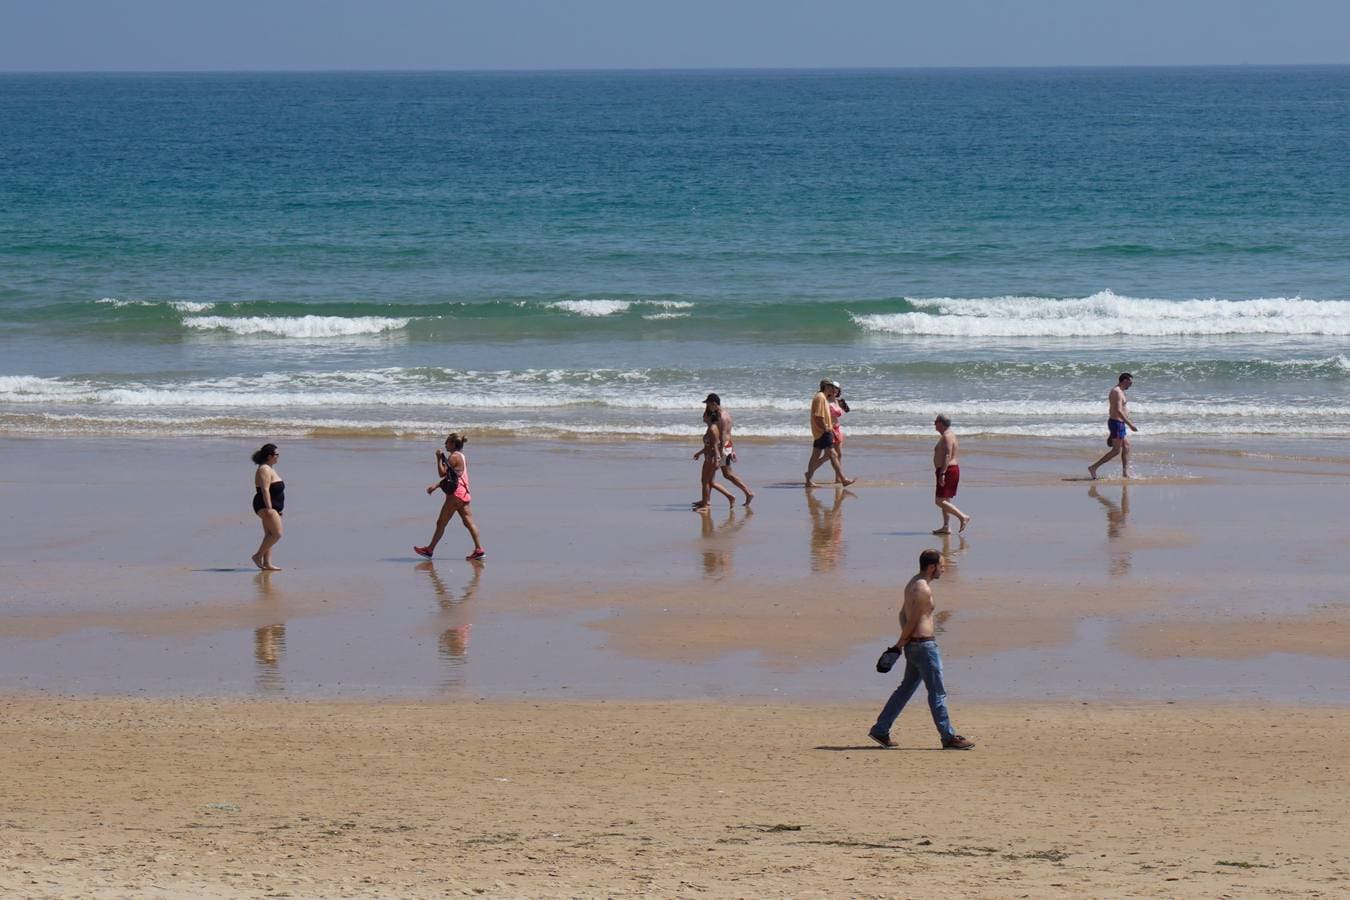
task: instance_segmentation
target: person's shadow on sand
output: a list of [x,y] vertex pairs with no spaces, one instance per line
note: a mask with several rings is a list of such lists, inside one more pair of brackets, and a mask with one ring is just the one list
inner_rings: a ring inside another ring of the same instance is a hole
[[851,752],[855,751],[880,752],[892,752],[896,751],[913,752],[921,752],[941,750],[941,747],[900,747],[888,748],[873,744],[865,745],[818,745],[812,750],[832,752]]

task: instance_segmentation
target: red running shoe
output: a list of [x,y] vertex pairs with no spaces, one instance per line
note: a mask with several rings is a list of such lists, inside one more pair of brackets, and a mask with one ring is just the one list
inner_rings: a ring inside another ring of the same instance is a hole
[[480,547],[476,547],[472,553],[464,558],[468,561],[476,561],[485,559],[486,554],[484,549]]
[[414,552],[420,556],[428,559],[432,558],[433,554],[432,550],[428,547],[420,547],[414,546]]

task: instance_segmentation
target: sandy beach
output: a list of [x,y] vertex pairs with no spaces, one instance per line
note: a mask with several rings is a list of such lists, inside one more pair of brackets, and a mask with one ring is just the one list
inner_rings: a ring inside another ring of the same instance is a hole
[[[752,507],[690,513],[697,471],[679,442],[487,442],[473,451],[475,505],[490,558],[482,567],[462,562],[466,539],[452,524],[443,558],[427,563],[408,552],[427,535],[436,504],[424,495],[431,447],[404,441],[292,440],[284,448],[288,529],[271,576],[246,567],[259,528],[248,511],[248,448],[236,440],[4,439],[14,470],[0,485],[0,666],[4,738],[0,743],[0,894],[37,897],[628,896],[1338,896],[1350,875],[1342,838],[1350,697],[1350,610],[1345,603],[1343,509],[1350,460],[1270,441],[1248,453],[1175,444],[1140,448],[1137,481],[1081,481],[1082,449],[1068,443],[967,439],[960,504],[976,518],[967,535],[936,539],[925,442],[855,443],[856,489],[806,491],[790,479],[804,457],[795,447],[745,441],[743,470],[759,493]],[[943,550],[949,569],[935,590],[954,722],[979,745],[972,753],[941,752],[921,699],[896,724],[897,752],[872,747],[864,735],[895,679],[871,671],[877,652],[894,638],[897,590],[927,545]]]
[[953,704],[960,728],[981,741],[975,752],[938,752],[925,709],[906,711],[897,728],[901,749],[884,751],[864,740],[873,707],[750,704],[554,702],[445,703],[129,700],[14,697],[3,700],[0,894],[45,897],[736,896],[985,897],[1178,896],[1342,896],[1350,883],[1342,823],[1350,816],[1348,719],[1343,711],[1262,706]]

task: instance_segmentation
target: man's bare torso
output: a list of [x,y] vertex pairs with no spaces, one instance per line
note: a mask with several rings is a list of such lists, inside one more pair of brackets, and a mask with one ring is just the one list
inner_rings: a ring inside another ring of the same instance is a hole
[[1108,399],[1109,413],[1110,418],[1122,421],[1126,419],[1126,409],[1127,401],[1124,389],[1118,385],[1110,391]]
[[932,591],[929,582],[920,575],[916,575],[907,583],[904,593],[904,603],[900,612],[900,624],[902,633],[912,616],[917,620],[909,640],[934,636]]
[[940,469],[946,466],[957,464],[958,460],[958,442],[956,437],[950,429],[941,435],[934,449],[934,469]]

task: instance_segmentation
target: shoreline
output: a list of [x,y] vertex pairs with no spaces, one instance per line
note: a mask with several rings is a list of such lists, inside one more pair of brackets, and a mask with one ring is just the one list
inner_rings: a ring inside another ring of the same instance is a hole
[[899,750],[882,750],[864,739],[874,705],[783,707],[759,703],[466,702],[438,703],[27,698],[0,695],[0,785],[7,802],[0,829],[7,856],[0,870],[0,892],[43,897],[149,895],[165,897],[487,896],[755,896],[847,893],[856,896],[1212,896],[1228,893],[1336,893],[1350,877],[1335,823],[1350,815],[1350,802],[1339,788],[1350,775],[1350,755],[1326,751],[1345,743],[1350,727],[1346,710],[1153,704],[954,705],[955,722],[979,744],[973,752],[940,752],[925,707],[907,709],[896,726]]

